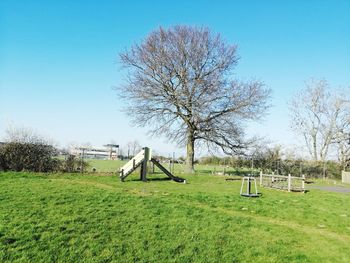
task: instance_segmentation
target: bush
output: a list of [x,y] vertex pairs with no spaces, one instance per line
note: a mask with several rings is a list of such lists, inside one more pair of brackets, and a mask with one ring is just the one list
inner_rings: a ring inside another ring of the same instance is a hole
[[43,172],[70,172],[85,171],[88,167],[88,163],[80,159],[78,159],[73,155],[68,155],[63,161],[55,158],[57,151],[53,146],[40,143],[31,143],[11,142],[1,145],[0,146],[0,171],[20,171]]
[[7,171],[8,169],[8,168],[5,161],[5,157],[3,153],[3,148],[4,147],[0,146],[0,171]]
[[62,163],[62,171],[64,172],[68,172],[70,173],[78,171],[86,171],[86,170],[88,167],[89,166],[87,162],[80,159],[78,159],[73,155],[69,155],[71,154],[67,155],[65,159]]
[[53,159],[53,157],[56,153],[54,146],[38,143],[29,143],[11,142],[6,144],[1,147],[0,160],[0,165],[3,170],[21,171],[44,172],[49,172],[56,171],[60,169],[61,163],[58,159]]

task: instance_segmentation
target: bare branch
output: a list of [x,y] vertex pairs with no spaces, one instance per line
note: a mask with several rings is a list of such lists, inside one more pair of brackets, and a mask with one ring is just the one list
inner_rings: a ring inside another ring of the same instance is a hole
[[245,145],[242,124],[245,120],[257,120],[261,118],[268,107],[267,102],[270,92],[261,81],[252,81],[244,84],[234,80],[232,71],[238,62],[237,49],[236,45],[229,45],[224,42],[219,35],[214,35],[206,28],[202,28],[183,26],[176,26],[166,30],[162,28],[153,32],[140,44],[136,45],[120,54],[120,59],[124,68],[128,70],[127,79],[123,86],[119,87],[119,94],[130,103],[126,110],[136,125],[152,127],[150,134],[155,135],[164,135],[171,140],[182,144],[186,143],[188,152],[188,160],[193,167],[194,149],[195,141],[205,141],[209,144],[217,146],[227,152],[241,152]]

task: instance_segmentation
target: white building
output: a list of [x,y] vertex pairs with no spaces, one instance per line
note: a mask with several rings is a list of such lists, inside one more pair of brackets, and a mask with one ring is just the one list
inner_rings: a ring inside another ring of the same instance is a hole
[[115,150],[110,149],[106,148],[88,147],[75,147],[70,149],[69,153],[78,157],[80,157],[88,159],[96,159],[115,160],[118,158],[117,155],[117,151]]

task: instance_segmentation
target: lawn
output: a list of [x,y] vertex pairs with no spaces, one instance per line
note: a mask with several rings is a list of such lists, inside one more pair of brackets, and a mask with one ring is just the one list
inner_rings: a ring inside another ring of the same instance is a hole
[[153,176],[154,180],[144,183],[136,180],[137,176],[129,176],[123,184],[116,176],[69,174],[60,174],[0,173],[0,262],[252,262],[350,262],[350,195],[313,190],[306,194],[285,192],[261,188],[262,197],[254,199],[239,197],[240,181],[225,181],[225,177],[205,174],[199,175],[180,175],[188,180],[186,185],[163,179],[162,175]]
[[[128,160],[108,160],[86,159],[89,166],[87,170],[91,172],[94,167],[97,173],[112,173],[116,174],[120,167],[125,164]],[[228,174],[237,175],[241,175],[253,172],[257,174],[260,172],[256,169],[243,169],[239,168],[235,169],[236,168],[220,165],[196,165],[196,171],[200,174],[205,174],[222,173],[224,172]],[[177,163],[173,165],[176,173],[183,173],[185,169],[185,165],[183,164]],[[161,164],[169,170],[170,170],[170,165],[167,161],[166,163]],[[149,169],[151,170],[151,165],[149,165]]]
[[102,160],[92,159],[88,159],[87,162],[89,166],[87,171],[91,171],[94,167],[95,168],[97,173],[112,173],[116,174],[120,167],[126,163],[128,161],[114,160]]

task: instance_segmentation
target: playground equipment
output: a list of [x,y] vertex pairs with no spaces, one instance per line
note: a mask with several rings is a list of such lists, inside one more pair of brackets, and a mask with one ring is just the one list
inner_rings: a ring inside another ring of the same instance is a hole
[[176,182],[186,183],[186,180],[182,178],[178,177],[175,176],[171,173],[154,158],[152,158],[151,152],[151,148],[145,147],[127,163],[123,166],[121,167],[119,172],[121,181],[124,181],[124,179],[139,167],[141,167],[140,172],[140,180],[145,182],[146,180],[147,182],[147,165],[148,161],[152,162],[157,167],[171,179],[175,181]]
[[[260,195],[262,194],[258,193],[256,181],[255,177],[249,176],[244,176],[242,180],[241,188],[240,191],[240,195],[246,197],[257,197],[262,196]],[[254,183],[255,191],[255,193],[252,193],[252,182]],[[243,193],[244,185],[246,182],[246,191],[247,192]]]
[[287,176],[271,174],[264,174],[260,171],[260,186],[282,190],[286,190],[289,192],[306,192],[309,190],[305,189],[305,176],[303,175],[300,177],[291,176],[289,173],[288,176]]

